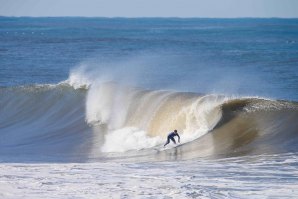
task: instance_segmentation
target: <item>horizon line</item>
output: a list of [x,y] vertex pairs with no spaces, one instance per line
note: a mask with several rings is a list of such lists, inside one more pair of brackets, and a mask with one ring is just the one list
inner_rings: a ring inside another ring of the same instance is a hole
[[135,17],[121,16],[78,16],[33,16],[26,15],[22,16],[10,16],[0,15],[1,18],[97,18],[116,19],[161,19],[298,19],[298,17],[187,17],[169,16],[139,16]]

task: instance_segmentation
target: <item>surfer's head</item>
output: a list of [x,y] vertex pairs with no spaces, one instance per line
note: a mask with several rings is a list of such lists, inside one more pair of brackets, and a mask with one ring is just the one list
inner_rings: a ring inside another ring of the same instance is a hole
[[177,130],[175,128],[174,132],[177,133]]

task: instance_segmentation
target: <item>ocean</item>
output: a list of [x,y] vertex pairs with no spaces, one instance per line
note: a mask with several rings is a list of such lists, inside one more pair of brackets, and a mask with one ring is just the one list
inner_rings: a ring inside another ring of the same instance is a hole
[[[255,198],[298,198],[298,19],[260,19],[246,18],[240,19],[156,18],[99,18],[65,17],[36,18],[24,17],[0,17],[0,198],[7,198]],[[171,143],[164,148],[168,133],[176,128],[182,141],[177,145]]]

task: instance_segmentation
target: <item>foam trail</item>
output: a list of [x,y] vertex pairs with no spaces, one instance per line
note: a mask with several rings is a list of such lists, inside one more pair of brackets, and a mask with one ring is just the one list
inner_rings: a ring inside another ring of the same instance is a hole
[[159,137],[149,137],[146,133],[146,132],[133,127],[128,127],[120,129],[111,132],[105,136],[105,142],[101,149],[102,152],[123,152],[131,150],[139,150],[153,147],[162,143],[163,141],[164,140]]

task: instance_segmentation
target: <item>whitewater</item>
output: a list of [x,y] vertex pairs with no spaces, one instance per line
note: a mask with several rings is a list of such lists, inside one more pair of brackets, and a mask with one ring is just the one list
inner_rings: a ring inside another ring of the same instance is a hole
[[[298,178],[297,154],[298,150],[298,98],[297,91],[298,79],[297,60],[298,22],[294,19],[128,19],[82,18],[1,18],[0,54],[0,95],[0,198],[239,198],[297,198]],[[168,133],[178,129],[182,142],[178,145],[170,144],[164,148]],[[249,35],[243,36],[243,30]]]

